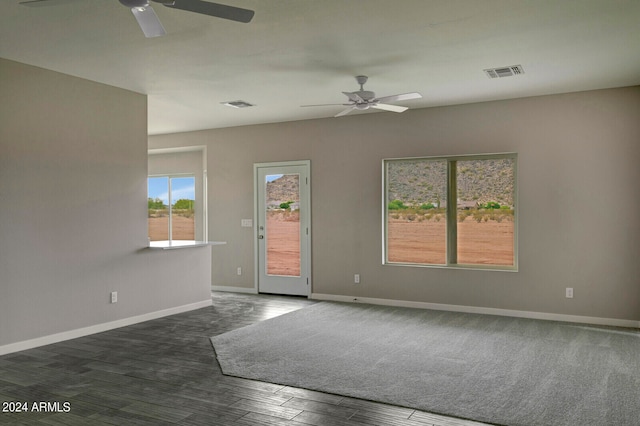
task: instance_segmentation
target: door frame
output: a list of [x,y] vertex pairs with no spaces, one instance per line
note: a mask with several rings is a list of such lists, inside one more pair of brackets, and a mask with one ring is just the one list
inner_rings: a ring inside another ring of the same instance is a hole
[[311,206],[311,160],[299,160],[295,161],[270,162],[262,163],[254,163],[253,167],[254,205],[253,229],[254,259],[254,291],[259,294],[260,263],[259,265],[260,250],[258,236],[260,234],[259,225],[259,213],[260,207],[258,201],[258,193],[259,189],[258,180],[258,170],[261,168],[276,167],[301,166],[306,167],[308,178],[308,196],[305,203],[300,207],[306,209],[308,217],[308,232],[305,244],[306,259],[307,265],[307,292],[306,297],[310,297],[312,293],[312,264],[311,245],[312,229]]

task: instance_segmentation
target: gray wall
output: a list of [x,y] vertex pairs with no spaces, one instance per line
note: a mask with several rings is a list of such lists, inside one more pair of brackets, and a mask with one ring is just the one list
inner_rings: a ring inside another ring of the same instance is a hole
[[[147,244],[146,191],[147,163],[147,117],[146,96],[14,62],[0,59],[0,289],[0,354],[9,345],[171,309],[210,300],[210,248],[188,249],[169,252],[144,249]],[[118,291],[118,304],[109,304],[110,291]]]
[[[253,288],[253,231],[240,226],[240,219],[253,217],[252,163],[259,162],[310,159],[312,180],[312,225],[313,293],[402,300],[630,320],[640,320],[640,195],[637,188],[640,181],[640,87],[615,89],[408,111],[402,114],[380,113],[354,115],[345,117],[223,129],[150,137],[150,148],[198,145],[208,146],[209,196],[209,239],[229,242],[213,250],[212,285]],[[519,164],[519,272],[455,270],[381,265],[381,159],[393,157],[489,153],[517,151]],[[574,287],[575,299],[565,299],[565,287]],[[361,284],[353,284],[353,273],[361,273]],[[236,276],[236,266],[243,266],[244,276]]]

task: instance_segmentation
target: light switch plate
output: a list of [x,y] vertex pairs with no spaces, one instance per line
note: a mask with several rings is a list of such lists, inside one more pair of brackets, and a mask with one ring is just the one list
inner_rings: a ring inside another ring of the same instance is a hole
[[252,227],[252,219],[241,219],[241,227]]

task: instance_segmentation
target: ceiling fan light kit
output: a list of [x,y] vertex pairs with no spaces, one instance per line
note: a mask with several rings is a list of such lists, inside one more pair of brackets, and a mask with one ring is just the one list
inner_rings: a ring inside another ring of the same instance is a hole
[[371,108],[399,113],[406,111],[408,107],[388,104],[392,102],[423,98],[421,94],[416,92],[388,96],[377,98],[374,92],[364,90],[363,86],[368,80],[368,76],[360,75],[355,77],[357,82],[360,86],[360,90],[353,92],[341,92],[349,98],[349,103],[341,104],[302,105],[302,107],[331,106],[340,105],[349,107],[334,116],[335,117],[345,116],[354,110],[367,110]]

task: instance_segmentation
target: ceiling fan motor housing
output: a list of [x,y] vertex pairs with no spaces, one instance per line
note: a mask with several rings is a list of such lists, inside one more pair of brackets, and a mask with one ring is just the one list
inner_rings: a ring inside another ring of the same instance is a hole
[[368,81],[368,76],[360,75],[355,77],[357,81],[360,86],[360,91],[352,92],[361,98],[367,103],[364,104],[360,102],[355,103],[360,106],[362,106],[357,109],[368,109],[368,102],[375,99],[375,93],[371,91],[365,91],[362,86]]
[[367,101],[369,101],[375,98],[375,93],[371,91],[367,91],[361,90],[362,91],[354,92],[359,96],[364,100]]

